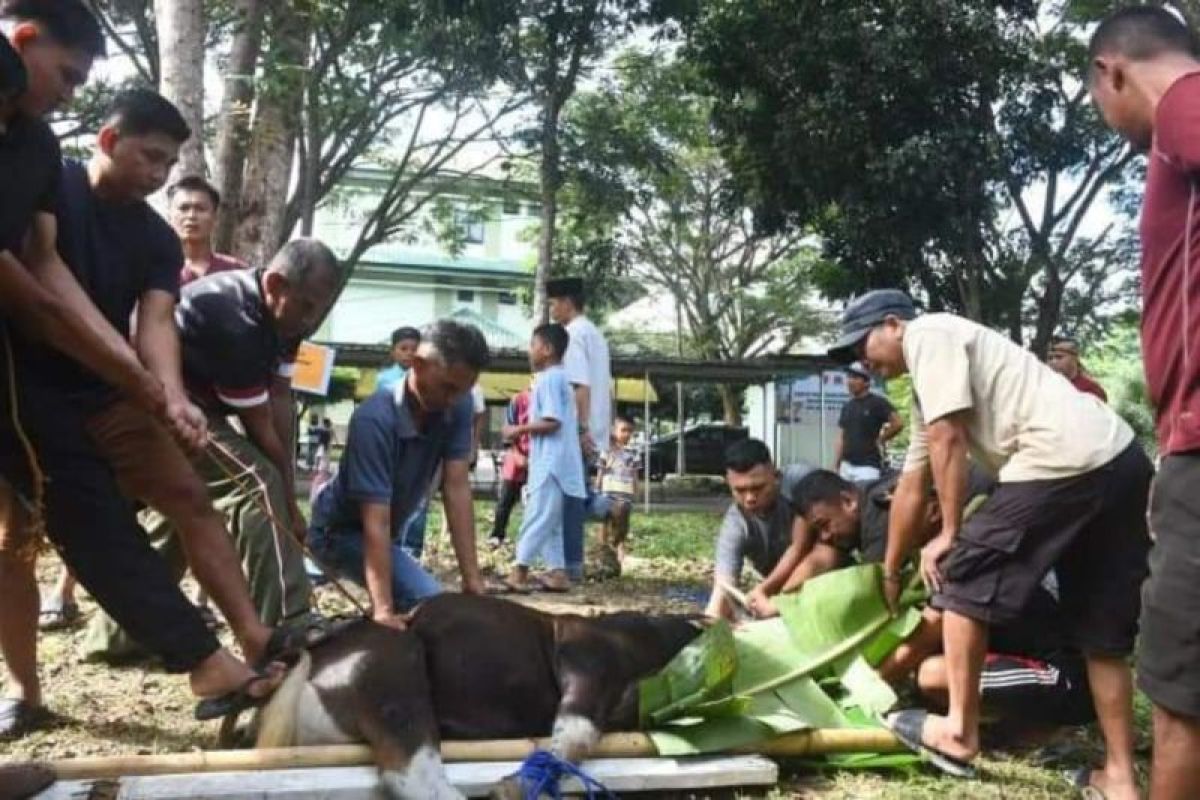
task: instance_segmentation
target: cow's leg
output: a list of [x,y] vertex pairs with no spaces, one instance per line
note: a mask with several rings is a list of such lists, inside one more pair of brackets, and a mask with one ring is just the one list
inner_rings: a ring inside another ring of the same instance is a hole
[[579,763],[589,756],[600,738],[603,715],[608,700],[603,683],[603,676],[594,674],[593,668],[581,668],[567,667],[560,675],[562,696],[551,734],[551,753],[572,763]]
[[385,795],[391,800],[460,800],[463,796],[447,780],[440,754],[440,738],[432,704],[423,646],[414,634],[405,632],[396,636],[383,652],[374,651],[354,679],[354,706],[360,732],[372,747]]
[[[551,733],[550,752],[557,757],[574,764],[580,763],[590,755],[600,737],[603,710],[608,700],[603,691],[603,676],[586,667],[576,668],[565,665],[560,656],[560,684],[562,696]],[[492,789],[491,800],[523,800],[525,793],[520,779],[510,775]]]

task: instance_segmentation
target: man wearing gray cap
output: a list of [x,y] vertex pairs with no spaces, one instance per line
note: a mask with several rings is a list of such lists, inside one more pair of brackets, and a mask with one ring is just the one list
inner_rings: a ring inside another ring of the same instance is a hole
[[[842,315],[842,336],[829,355],[846,362],[858,357],[870,371],[888,379],[909,373],[913,386],[911,442],[893,502],[884,567],[884,592],[893,606],[901,588],[901,570],[915,543],[930,478],[934,482],[942,512],[942,531],[919,551],[920,574],[934,594],[932,604],[944,612],[944,645],[949,683],[949,714],[935,717],[918,710],[900,711],[889,722],[899,737],[945,771],[964,777],[974,773],[969,763],[979,752],[980,676],[989,626],[1013,621],[1051,567],[1058,575],[1061,606],[1073,644],[1086,655],[1090,686],[1107,748],[1104,768],[1077,776],[1081,786],[1097,788],[1110,798],[1135,797],[1131,674],[1125,659],[1132,652],[1149,547],[1145,510],[1152,469],[1128,425],[1107,407],[1075,389],[1033,355],[997,332],[955,315],[939,313],[917,317],[911,298],[897,290],[878,290],[854,300]],[[966,523],[961,520],[969,459],[998,476],[999,485],[988,501]]]

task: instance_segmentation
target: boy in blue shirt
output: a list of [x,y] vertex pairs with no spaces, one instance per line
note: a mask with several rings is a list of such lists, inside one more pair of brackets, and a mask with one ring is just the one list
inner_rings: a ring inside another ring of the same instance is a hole
[[398,328],[392,333],[390,354],[393,362],[392,366],[380,371],[377,376],[376,383],[376,391],[393,391],[395,387],[403,378],[406,372],[411,366],[421,339],[420,332],[415,328],[406,326]]
[[567,330],[559,324],[544,324],[534,330],[529,347],[530,363],[536,374],[527,424],[504,425],[501,435],[510,442],[525,434],[530,436],[531,447],[524,516],[518,540],[515,566],[504,583],[510,590],[524,593],[534,588],[528,569],[539,555],[550,569],[537,583],[537,588],[555,592],[569,591],[571,585],[565,570],[563,531],[563,510],[565,497],[585,498],[586,494],[573,392],[561,363],[569,341]]

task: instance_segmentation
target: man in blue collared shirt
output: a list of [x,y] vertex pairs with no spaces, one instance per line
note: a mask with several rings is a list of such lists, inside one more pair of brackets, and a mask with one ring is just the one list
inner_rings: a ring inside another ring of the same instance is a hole
[[365,585],[370,595],[375,621],[400,628],[404,625],[401,613],[418,602],[442,591],[438,582],[395,542],[409,517],[426,496],[440,464],[442,468],[442,497],[465,592],[481,593],[484,587],[476,556],[473,505],[468,475],[473,409],[470,390],[489,358],[487,344],[478,329],[443,319],[426,329],[410,369],[392,392],[376,392],[353,413],[338,474],[322,491],[315,500],[309,538],[313,550],[325,565]]

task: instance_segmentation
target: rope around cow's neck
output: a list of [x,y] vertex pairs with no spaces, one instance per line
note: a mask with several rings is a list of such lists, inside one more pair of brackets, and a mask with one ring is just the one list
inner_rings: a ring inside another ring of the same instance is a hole
[[[208,454],[226,476],[240,488],[245,489],[244,478],[250,478],[257,485],[255,490],[248,493],[270,522],[277,549],[280,545],[281,531],[287,531],[282,535],[289,536],[298,543],[302,551],[318,568],[327,581],[365,618],[372,617],[369,612],[322,562],[305,542],[291,537],[290,528],[284,528],[271,507],[268,490],[265,483],[258,473],[254,465],[243,462],[237,454],[210,435],[206,444]],[[218,454],[233,464],[241,472],[236,472],[218,458]]]

